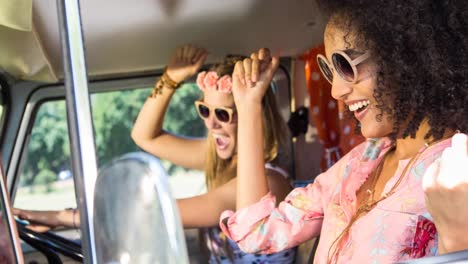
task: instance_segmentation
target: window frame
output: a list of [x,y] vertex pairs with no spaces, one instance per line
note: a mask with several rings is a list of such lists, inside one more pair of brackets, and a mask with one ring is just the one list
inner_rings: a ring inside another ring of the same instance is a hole
[[[14,201],[16,190],[19,184],[19,174],[25,160],[24,156],[25,150],[29,142],[30,137],[38,111],[42,104],[49,101],[60,100],[65,100],[65,90],[63,84],[53,84],[39,87],[31,92],[28,98],[23,111],[11,154],[8,161],[7,180],[8,189],[10,193],[11,201]],[[90,94],[115,91],[137,89],[153,86],[156,79],[161,73],[157,75],[132,77],[133,78],[125,78],[105,80],[94,81],[89,84],[89,88]]]
[[6,76],[0,75],[0,96],[2,97],[0,101],[0,107],[2,107],[0,114],[0,141],[3,140],[4,136],[4,132],[6,128],[5,126],[7,119],[8,114],[10,110],[11,103],[10,102],[10,98],[8,95],[8,91],[10,86],[8,82],[5,77]]

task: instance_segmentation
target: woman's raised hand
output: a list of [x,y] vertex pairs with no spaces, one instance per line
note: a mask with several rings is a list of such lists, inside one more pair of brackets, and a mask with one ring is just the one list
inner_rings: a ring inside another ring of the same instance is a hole
[[205,49],[196,47],[192,45],[186,45],[178,48],[167,66],[166,70],[169,77],[174,81],[178,83],[182,82],[189,78],[198,72],[198,71],[203,65],[207,57],[208,53]]
[[253,53],[250,58],[245,59],[236,63],[233,75],[233,94],[236,105],[238,108],[244,104],[257,103],[261,103],[263,97],[270,84],[275,72],[279,65],[279,59],[276,57],[271,57],[269,49],[262,48],[257,53]]
[[439,234],[439,253],[445,253],[464,249],[468,249],[468,239],[466,235],[468,231],[468,149],[468,140],[465,134],[458,133],[452,137],[452,146],[445,149],[440,160],[430,165],[423,178],[423,187],[426,197],[426,205],[433,218]]

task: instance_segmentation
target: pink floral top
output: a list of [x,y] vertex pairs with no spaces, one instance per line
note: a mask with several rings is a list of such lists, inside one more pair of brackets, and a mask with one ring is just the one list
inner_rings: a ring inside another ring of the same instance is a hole
[[[393,143],[388,139],[371,139],[355,148],[327,171],[319,175],[314,182],[306,187],[294,189],[279,206],[275,209],[275,199],[270,193],[257,203],[236,212],[226,211],[221,215],[220,225],[225,234],[238,243],[242,250],[249,252],[270,253],[293,247],[309,239],[320,235],[320,241],[315,256],[314,263],[327,263],[329,250],[335,240],[347,226],[356,210],[356,193]],[[394,194],[378,203],[370,212],[358,218],[341,244],[336,263],[390,263],[407,259],[437,254],[437,233],[425,205],[425,198],[422,186],[422,178],[427,167],[441,156],[443,149],[451,145],[451,139],[447,139],[429,147],[417,158],[396,189]],[[388,192],[394,185],[410,160],[401,160],[395,174],[387,183],[383,193]]]

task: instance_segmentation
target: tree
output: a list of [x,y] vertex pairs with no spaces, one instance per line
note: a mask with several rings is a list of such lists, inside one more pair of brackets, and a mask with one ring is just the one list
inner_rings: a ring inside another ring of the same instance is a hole
[[[135,89],[98,93],[92,95],[91,100],[96,150],[99,165],[102,165],[123,154],[140,150],[129,136],[135,120],[145,100],[151,92],[151,88]],[[33,184],[38,175],[42,175],[39,181],[48,182],[53,176],[55,181],[59,171],[71,168],[70,159],[70,148],[64,100],[46,102],[41,105],[36,117],[27,149],[25,165],[21,178],[21,185],[29,185]],[[199,118],[193,103],[199,96],[199,90],[194,83],[189,83],[182,86],[175,94],[169,106],[163,127],[170,132],[186,136],[201,137],[207,133],[202,121]],[[170,163],[167,167],[170,174],[175,170],[180,168]]]
[[46,190],[47,193],[51,192],[53,189],[52,183],[56,181],[57,177],[57,175],[56,173],[52,171],[47,169],[44,169],[40,171],[39,172],[36,176],[35,181],[37,183],[45,186]]
[[206,135],[206,128],[200,119],[193,103],[201,96],[198,88],[195,83],[189,83],[182,86],[175,94],[169,106],[163,127],[167,130],[180,135],[195,137],[202,137]]
[[[96,140],[97,155],[100,164],[104,164],[114,158],[128,152],[136,151],[139,149],[130,138],[130,134],[135,120],[141,108],[151,91],[151,87],[146,89],[128,90],[111,92],[96,94],[92,95],[93,115]],[[206,130],[202,122],[199,118],[193,103],[199,96],[199,90],[194,83],[189,83],[184,85],[174,94],[165,117],[163,128],[173,133],[186,136],[200,137],[206,135]],[[170,174],[179,167],[171,164],[167,167]]]
[[[61,167],[69,166],[69,158],[70,154],[69,150],[68,129],[66,119],[65,105],[64,101],[50,101],[41,105],[40,109],[37,113],[36,118],[30,137],[27,149],[26,160],[23,175],[20,184],[25,185],[31,185],[42,170],[48,170],[54,172],[59,171]],[[50,173],[46,178],[51,179]]]

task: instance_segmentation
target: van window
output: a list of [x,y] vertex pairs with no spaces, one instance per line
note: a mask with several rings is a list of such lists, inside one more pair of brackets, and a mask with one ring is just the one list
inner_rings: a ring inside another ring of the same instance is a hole
[[[19,175],[20,183],[15,195],[14,207],[37,210],[57,210],[67,208],[76,207],[76,202],[73,179],[71,168],[70,147],[66,115],[65,100],[48,101],[41,104],[38,109],[29,139],[22,156],[23,162]],[[95,140],[98,164],[102,165],[126,153],[140,151],[131,138],[130,133],[135,119],[144,102],[150,93],[152,88],[142,88],[95,93],[91,95],[92,115],[95,134]],[[187,83],[176,92],[168,109],[163,128],[172,132],[187,136],[201,137],[205,135],[206,131],[202,121],[198,117],[193,101],[199,97],[199,91],[193,83]],[[197,194],[205,190],[204,176],[202,172],[183,168],[174,165],[164,160],[163,165],[168,173],[174,197],[179,198]],[[184,177],[190,174],[194,177]]]
[[41,104],[37,112],[29,139],[25,148],[25,152],[22,156],[23,161],[19,178],[19,187],[16,191],[14,206],[27,209],[42,210],[60,209],[76,206],[74,191],[73,181],[70,169],[70,151],[66,118],[65,103],[64,99],[55,101],[49,101]]

